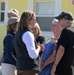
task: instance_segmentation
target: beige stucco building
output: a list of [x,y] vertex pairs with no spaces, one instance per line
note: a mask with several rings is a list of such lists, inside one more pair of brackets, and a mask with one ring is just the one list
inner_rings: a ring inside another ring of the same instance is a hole
[[[39,23],[42,30],[43,31],[50,31],[51,29],[51,21],[53,20],[54,16],[56,16],[63,11],[70,11],[73,15],[74,17],[74,6],[72,2],[72,0],[0,0],[0,54],[2,54],[3,48],[3,39],[6,34],[6,28],[8,17],[7,19],[7,14],[8,10],[13,9],[17,9],[19,11],[19,15],[21,15],[24,10],[30,10],[36,13],[37,18],[37,22]],[[51,34],[47,35],[50,36],[50,35]]]

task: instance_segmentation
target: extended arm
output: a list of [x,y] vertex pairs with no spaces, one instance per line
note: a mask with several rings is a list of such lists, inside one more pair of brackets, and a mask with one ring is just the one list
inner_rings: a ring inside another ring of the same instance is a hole
[[53,62],[54,62],[56,54],[56,50],[55,49],[53,53],[44,63],[44,67]]

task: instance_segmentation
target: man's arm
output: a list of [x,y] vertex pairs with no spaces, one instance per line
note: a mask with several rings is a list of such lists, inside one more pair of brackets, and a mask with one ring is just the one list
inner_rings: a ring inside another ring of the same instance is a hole
[[55,75],[56,68],[62,57],[63,57],[64,53],[65,49],[64,51],[65,48],[64,47],[60,45],[57,52],[54,64],[53,65],[51,72],[51,75]]
[[63,55],[65,50],[64,51],[64,47],[60,45],[56,55],[56,58],[54,64],[54,65],[58,66],[57,65],[61,59]]
[[44,67],[49,64],[53,62],[54,62],[56,54],[56,50],[55,49],[53,53],[44,63]]

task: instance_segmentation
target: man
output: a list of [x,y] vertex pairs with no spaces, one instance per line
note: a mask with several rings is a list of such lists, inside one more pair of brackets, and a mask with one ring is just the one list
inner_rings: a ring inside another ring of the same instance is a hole
[[73,61],[74,55],[74,31],[72,31],[69,27],[71,26],[73,18],[71,14],[68,12],[63,12],[59,15],[60,16],[54,17],[59,20],[59,24],[62,28],[62,32],[59,39],[57,43],[57,51],[56,58],[54,64],[52,68],[51,75],[72,75],[72,72],[71,65]]
[[[51,75],[51,68],[52,68],[55,57],[56,53],[56,45],[51,42],[51,39],[49,39],[45,44],[45,48],[42,54],[41,63],[40,67],[40,71],[38,75]],[[52,22],[52,24],[51,29],[53,33],[53,37],[56,37],[57,41],[61,32],[61,28],[58,24],[58,20],[56,19],[55,18]]]

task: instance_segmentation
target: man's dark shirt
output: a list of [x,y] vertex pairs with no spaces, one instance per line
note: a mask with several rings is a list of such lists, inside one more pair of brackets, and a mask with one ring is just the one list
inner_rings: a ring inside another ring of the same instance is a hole
[[59,63],[57,66],[56,70],[56,74],[61,75],[72,75],[72,73],[71,66],[73,61],[74,55],[74,31],[70,30],[72,29],[66,28],[68,29],[63,29],[63,30],[57,44],[57,51],[60,45],[64,47],[65,49],[65,50],[64,54]]

